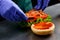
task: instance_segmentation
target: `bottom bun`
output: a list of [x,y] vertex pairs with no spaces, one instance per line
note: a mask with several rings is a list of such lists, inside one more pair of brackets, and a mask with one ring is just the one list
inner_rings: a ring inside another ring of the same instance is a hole
[[54,31],[55,27],[54,23],[49,29],[39,30],[41,29],[36,29],[32,26],[34,26],[34,24],[32,24],[31,29],[33,32],[34,33],[38,35],[45,35],[52,34]]

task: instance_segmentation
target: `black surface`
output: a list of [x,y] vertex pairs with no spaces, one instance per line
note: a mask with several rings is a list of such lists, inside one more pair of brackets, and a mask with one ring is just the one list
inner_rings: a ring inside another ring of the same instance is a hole
[[[18,26],[18,24],[7,21],[2,21],[0,22],[0,40],[60,40],[60,16],[59,16],[53,19],[53,22],[55,24],[56,28],[55,28],[55,32],[52,35],[47,35],[47,36],[38,36],[32,33],[32,31],[30,30],[30,28],[20,28],[20,26]],[[46,12],[48,12],[49,13],[49,11],[52,13],[52,11],[51,11],[52,9],[55,9],[51,7],[50,9],[48,8],[50,10],[48,10]],[[53,15],[55,12],[53,12]],[[50,9],[51,9],[51,10]],[[56,11],[56,10],[55,10]],[[58,13],[58,12],[57,12]],[[51,15],[52,15],[52,14]]]
[[[54,23],[56,26],[55,32],[52,35],[46,35],[46,36],[39,36],[32,33],[32,31],[30,30],[30,28],[23,28],[22,30],[20,27],[17,26],[17,24],[6,21],[0,22],[0,29],[2,28],[2,30],[0,30],[0,40],[57,40],[57,39],[59,40],[60,38],[59,37],[60,37],[60,31],[59,30],[60,30],[60,27],[59,27],[60,26],[60,19],[58,18],[53,20],[54,21]],[[4,30],[3,29],[4,29]],[[2,30],[3,30],[3,31]],[[2,32],[1,31],[2,31]]]
[[58,0],[50,0],[49,5],[50,6],[55,4],[60,3],[60,1]]

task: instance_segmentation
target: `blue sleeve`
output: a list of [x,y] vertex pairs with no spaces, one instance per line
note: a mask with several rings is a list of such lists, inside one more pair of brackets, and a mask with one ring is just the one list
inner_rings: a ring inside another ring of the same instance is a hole
[[20,21],[27,20],[27,18],[23,11],[12,1],[10,0],[1,0],[0,3],[0,12],[1,16],[7,20],[12,21],[19,22]]

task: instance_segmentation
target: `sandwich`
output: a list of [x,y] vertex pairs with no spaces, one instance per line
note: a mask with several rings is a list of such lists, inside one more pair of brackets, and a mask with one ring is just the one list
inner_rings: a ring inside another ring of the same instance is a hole
[[[27,18],[28,16],[28,20],[26,21],[20,22],[22,26],[23,25],[25,26],[23,27],[30,27],[33,33],[37,34],[38,35],[45,35],[52,34],[54,32],[55,26],[53,22],[52,21],[52,17],[46,13],[41,10],[37,10],[39,11],[32,9],[34,10],[31,10],[27,12],[26,13]],[[25,24],[23,24],[23,23],[24,23]]]

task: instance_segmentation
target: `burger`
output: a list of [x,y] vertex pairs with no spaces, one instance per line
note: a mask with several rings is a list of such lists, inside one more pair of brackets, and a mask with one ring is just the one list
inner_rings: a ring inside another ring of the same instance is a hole
[[[54,32],[55,26],[54,23],[52,22],[52,17],[41,10],[39,10],[38,11],[33,9],[33,10],[30,10],[30,11],[26,12],[26,15],[28,17],[28,20],[23,22],[23,23],[21,22],[21,25],[23,24],[25,27],[30,27],[33,33],[37,34],[37,35],[48,35],[48,34],[52,34]],[[23,23],[24,23],[24,24]]]

